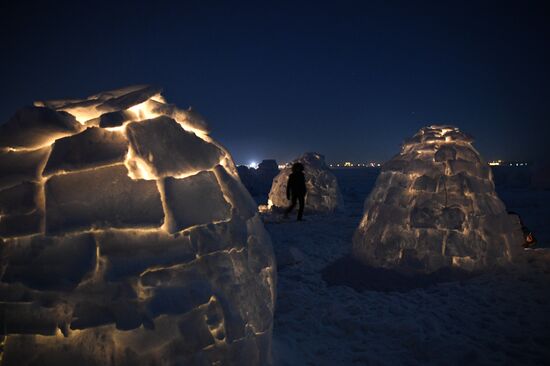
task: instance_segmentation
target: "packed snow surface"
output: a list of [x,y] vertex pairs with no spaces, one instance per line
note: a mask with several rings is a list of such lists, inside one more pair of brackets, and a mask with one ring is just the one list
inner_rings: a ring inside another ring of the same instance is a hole
[[[316,213],[330,213],[342,207],[343,201],[337,179],[326,164],[324,156],[317,153],[307,153],[291,163],[300,163],[304,165],[304,172],[306,183],[307,192],[305,200],[305,212]],[[292,171],[290,163],[289,166],[281,170],[279,174],[274,178],[269,195],[269,205],[281,208],[286,208],[291,203],[287,198],[286,193],[288,178]]]
[[[331,216],[305,215],[305,222],[285,221],[272,213],[265,215],[266,227],[271,235],[278,263],[278,295],[274,327],[274,358],[278,366],[307,365],[323,366],[347,365],[549,365],[550,351],[550,235],[540,235],[550,220],[550,192],[519,189],[500,191],[508,208],[520,213],[526,225],[533,229],[542,248],[526,251],[525,261],[487,271],[480,275],[453,278],[453,273],[438,276],[428,275],[407,277],[393,271],[366,267],[351,259],[352,236],[362,218],[362,203],[371,190],[378,173],[373,169],[335,170],[345,199],[346,211]],[[530,218],[541,220],[533,223]]]
[[374,188],[365,202],[364,215],[354,237],[353,255],[359,260],[372,266],[430,273],[448,267],[458,268],[470,271],[483,269],[498,264],[506,264],[517,256],[523,242],[523,235],[518,217],[508,214],[505,206],[496,194],[490,167],[485,163],[472,145],[472,138],[453,126],[431,126],[423,128],[403,144],[401,152],[383,165]]
[[272,325],[275,299],[276,273],[271,243],[258,214],[256,204],[241,183],[229,153],[209,137],[206,123],[197,113],[166,104],[158,88],[138,86],[98,94],[85,99],[41,102],[18,111],[10,121],[0,127],[0,260],[0,330],[2,337],[1,359],[4,366],[15,365],[264,365],[270,362]]

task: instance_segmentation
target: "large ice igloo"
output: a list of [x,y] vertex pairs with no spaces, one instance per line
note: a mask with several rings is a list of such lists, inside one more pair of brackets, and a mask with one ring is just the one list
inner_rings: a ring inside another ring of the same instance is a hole
[[[324,156],[317,153],[307,153],[292,162],[304,164],[304,173],[306,182],[307,192],[305,203],[305,212],[316,213],[329,213],[343,207],[343,199],[339,187],[337,179],[326,164]],[[291,165],[281,170],[278,175],[274,178],[271,189],[269,193],[269,207],[276,206],[274,207],[284,208],[290,205],[290,201],[286,198],[286,190],[288,178],[292,171]]]
[[394,268],[407,271],[432,272],[444,267],[457,267],[469,271],[509,262],[520,250],[523,240],[519,223],[516,216],[508,215],[504,205],[495,192],[491,170],[472,145],[473,139],[453,126],[431,126],[423,128],[403,144],[401,152],[384,164],[373,190],[365,202],[364,214],[353,240],[353,255],[366,264],[378,267]]
[[271,335],[275,296],[276,274],[270,239],[261,222],[254,202],[239,180],[232,159],[226,150],[208,136],[205,122],[197,113],[166,104],[157,88],[139,86],[101,93],[82,100],[40,102],[19,111],[0,130],[0,239],[1,243],[0,312],[4,365],[262,365],[270,363]]

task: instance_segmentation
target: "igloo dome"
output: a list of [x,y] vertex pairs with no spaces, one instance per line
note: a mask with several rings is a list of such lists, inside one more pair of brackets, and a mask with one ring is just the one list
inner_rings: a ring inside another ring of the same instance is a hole
[[[304,166],[304,173],[306,182],[307,192],[305,203],[305,212],[316,213],[327,213],[332,212],[343,206],[343,199],[339,187],[337,179],[327,166],[323,155],[316,153],[305,153],[303,156],[293,161],[293,163],[302,163]],[[271,189],[269,193],[269,207],[275,206],[276,207],[284,208],[290,205],[290,201],[286,198],[286,190],[288,178],[292,171],[290,165],[280,171],[278,175],[274,178]]]
[[42,102],[19,110],[0,130],[0,221],[1,263],[0,282],[1,330],[4,336],[3,365],[262,365],[270,363],[272,322],[274,309],[276,272],[270,239],[259,218],[254,202],[238,178],[232,158],[224,148],[210,138],[204,120],[193,111],[180,109],[165,102],[157,88],[138,86],[98,94],[85,99]]
[[384,165],[373,189],[365,203],[364,216],[353,238],[353,255],[362,262],[373,266],[425,272],[432,272],[444,267],[456,267],[470,271],[508,262],[520,251],[523,240],[517,216],[508,215],[504,205],[495,192],[491,170],[472,145],[473,139],[453,126],[431,126],[423,128],[403,144],[401,152]]

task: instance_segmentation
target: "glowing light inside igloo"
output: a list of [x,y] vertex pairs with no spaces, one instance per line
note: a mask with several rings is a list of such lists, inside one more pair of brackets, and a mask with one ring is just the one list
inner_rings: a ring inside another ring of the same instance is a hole
[[401,151],[383,166],[374,188],[365,202],[364,216],[354,236],[353,245],[354,256],[365,263],[373,266],[425,272],[432,272],[444,267],[455,267],[467,270],[477,270],[498,264],[508,263],[520,250],[523,239],[517,216],[509,216],[504,205],[495,192],[491,171],[472,145],[472,137],[451,126],[432,126],[423,128],[403,144]]
[[227,150],[209,137],[206,123],[199,114],[166,103],[158,88],[138,86],[96,94],[85,99],[38,102],[17,112],[13,118],[1,127],[0,140],[0,238],[2,246],[2,274],[0,285],[6,339],[2,356],[4,365],[49,364],[61,365],[82,362],[99,365],[120,364],[196,364],[226,362],[262,365],[269,362],[276,276],[270,239],[258,215],[254,202],[238,178],[234,164]]
[[[294,160],[293,163],[303,163],[307,192],[305,199],[305,211],[312,213],[329,213],[334,211],[343,207],[343,198],[336,178],[327,165],[323,155],[316,153],[307,153],[302,156]],[[283,168],[278,175],[274,178],[269,195],[269,199],[268,204],[269,208],[274,207],[284,208],[289,205],[289,201],[286,196],[288,178],[292,171],[291,164]]]

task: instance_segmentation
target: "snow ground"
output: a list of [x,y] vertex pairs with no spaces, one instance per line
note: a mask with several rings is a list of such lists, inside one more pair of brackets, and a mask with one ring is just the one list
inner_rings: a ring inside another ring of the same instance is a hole
[[[421,278],[402,282],[396,275],[363,270],[347,257],[350,251],[352,235],[361,218],[363,202],[373,186],[377,172],[370,169],[335,170],[345,199],[346,210],[331,216],[309,216],[301,223],[269,215],[263,216],[279,262],[277,306],[274,325],[273,354],[275,365],[473,365],[541,365],[550,363],[550,249],[526,250],[526,258],[515,266],[468,278],[449,278],[442,282],[440,278]],[[517,190],[499,192],[509,209],[520,213],[526,225],[534,231],[541,244],[548,243],[548,231],[543,231],[550,217],[550,193]]]

